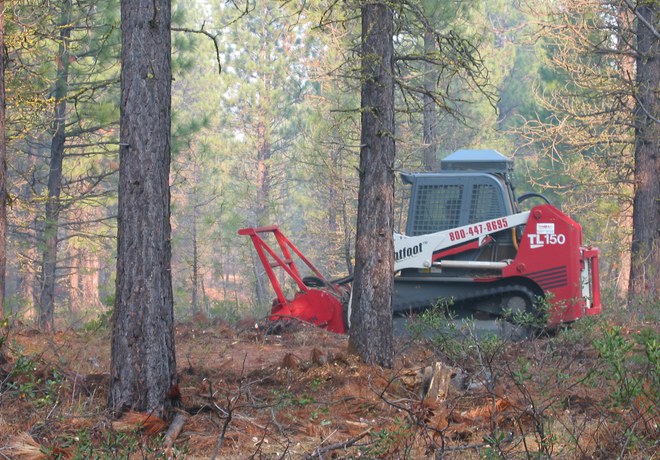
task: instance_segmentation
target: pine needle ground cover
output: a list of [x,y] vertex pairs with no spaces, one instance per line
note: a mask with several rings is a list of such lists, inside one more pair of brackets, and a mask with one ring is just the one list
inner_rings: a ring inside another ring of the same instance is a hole
[[[0,368],[0,457],[23,459],[77,458],[441,458],[655,458],[659,440],[658,387],[658,331],[651,323],[625,328],[600,320],[560,331],[552,336],[517,342],[473,338],[470,334],[440,342],[437,337],[399,337],[395,367],[388,369],[365,365],[347,352],[347,338],[305,326],[278,335],[265,334],[250,321],[235,325],[199,319],[175,327],[179,384],[168,394],[178,406],[170,421],[132,411],[116,418],[106,411],[109,374],[110,331],[103,327],[90,331],[43,334],[22,325],[3,328]],[[448,390],[437,399],[420,390],[419,370],[439,361],[454,369]],[[177,414],[182,424],[174,435],[168,430]]]

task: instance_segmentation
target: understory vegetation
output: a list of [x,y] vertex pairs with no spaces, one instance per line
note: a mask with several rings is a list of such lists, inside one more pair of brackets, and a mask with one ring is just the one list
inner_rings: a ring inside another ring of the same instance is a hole
[[[480,333],[473,323],[455,324],[432,312],[411,321],[410,335],[398,337],[396,365],[390,370],[367,366],[346,351],[346,337],[301,325],[279,335],[264,334],[249,317],[234,323],[197,317],[195,321],[176,324],[179,383],[172,395],[185,422],[177,439],[169,440],[165,433],[171,420],[162,420],[148,414],[128,413],[117,421],[106,409],[109,374],[109,331],[107,319],[80,330],[45,335],[18,323],[4,322],[2,328],[0,374],[0,458],[427,458],[559,458],[564,459],[657,458],[660,415],[660,340],[657,302],[638,305],[635,311],[610,308],[604,316],[586,318],[553,332],[517,341]],[[435,398],[419,379],[419,371],[436,363],[451,372],[451,383]]]

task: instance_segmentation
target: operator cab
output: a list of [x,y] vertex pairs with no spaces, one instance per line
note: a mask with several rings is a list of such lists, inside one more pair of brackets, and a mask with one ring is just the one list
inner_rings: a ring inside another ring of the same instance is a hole
[[[441,168],[440,172],[401,174],[402,181],[411,186],[409,206],[406,225],[406,235],[413,236],[428,234],[517,213],[518,209],[512,183],[513,161],[495,150],[479,150],[463,149],[452,153],[441,161]],[[479,260],[505,256],[506,248],[512,247],[512,234],[510,231],[497,235],[499,249],[497,253],[481,250],[478,255],[469,252],[457,257]]]
[[495,150],[459,150],[449,155],[441,161],[441,171],[429,173],[401,174],[403,182],[411,185],[410,202],[405,235],[414,236],[431,233],[508,215],[518,212],[511,180],[514,162]]

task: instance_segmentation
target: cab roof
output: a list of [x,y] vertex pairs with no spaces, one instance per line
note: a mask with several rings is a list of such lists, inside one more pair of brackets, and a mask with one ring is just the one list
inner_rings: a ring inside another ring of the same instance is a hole
[[461,149],[449,155],[440,161],[440,165],[441,171],[470,171],[508,174],[513,171],[513,160],[506,157],[494,149]]

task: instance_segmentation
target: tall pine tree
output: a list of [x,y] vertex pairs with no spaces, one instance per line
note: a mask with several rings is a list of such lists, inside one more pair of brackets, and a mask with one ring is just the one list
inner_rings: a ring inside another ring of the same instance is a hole
[[171,104],[171,39],[170,35],[171,13],[169,0],[122,0],[121,136],[116,297],[113,320],[109,406],[116,414],[128,409],[151,412],[163,418],[173,403],[167,396],[170,388],[176,384],[176,367],[174,341],[173,299],[171,275],[170,192],[169,188]]
[[393,48],[393,11],[389,5],[381,2],[367,2],[361,7],[362,23],[362,73],[360,173],[354,279],[349,345],[366,363],[392,367],[394,358],[392,316],[393,272],[394,257],[393,238],[394,164],[395,152]]

